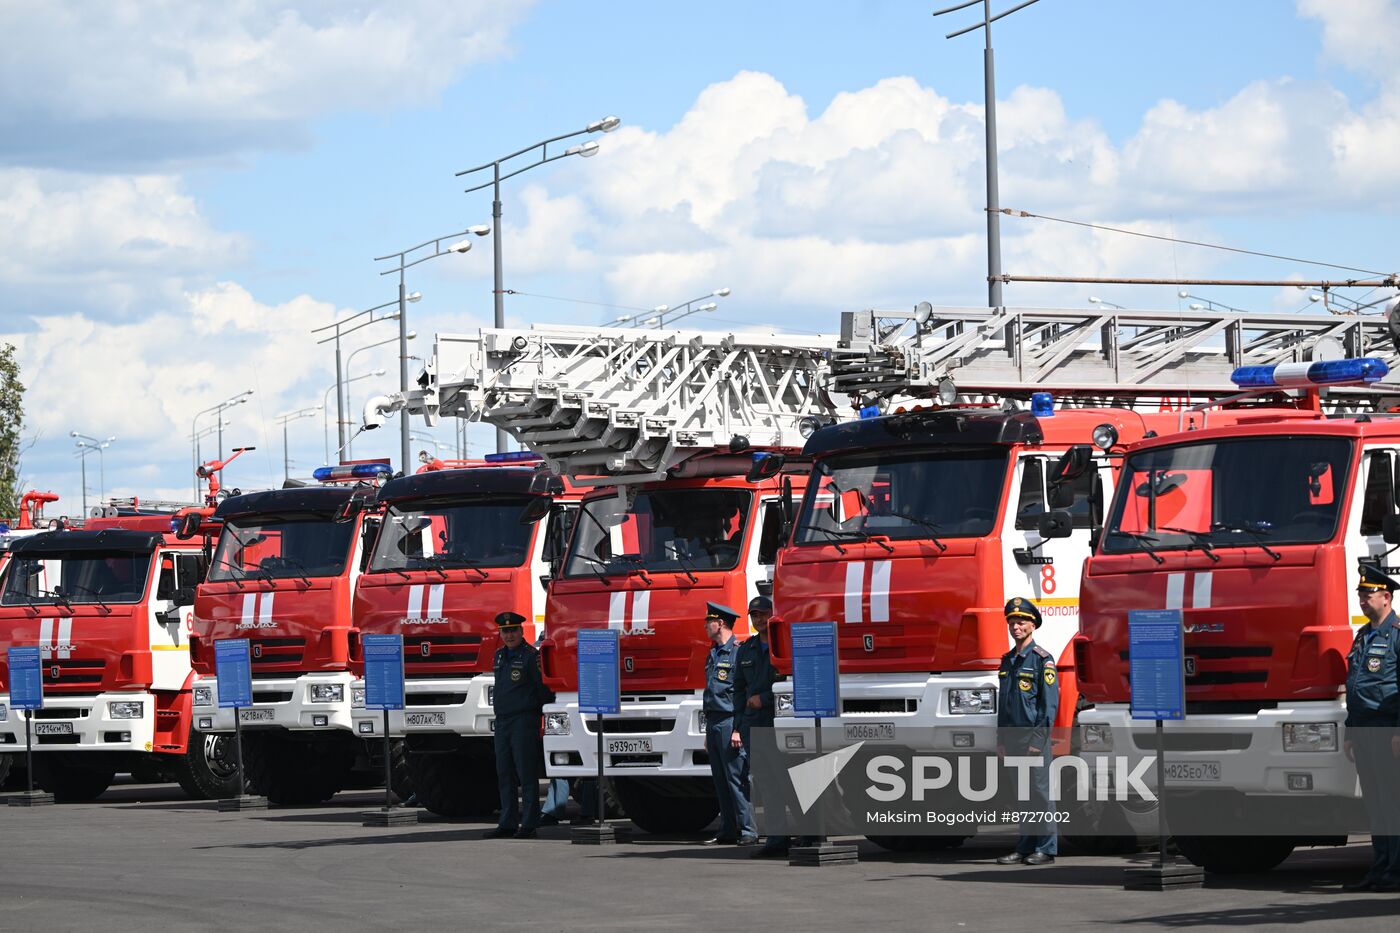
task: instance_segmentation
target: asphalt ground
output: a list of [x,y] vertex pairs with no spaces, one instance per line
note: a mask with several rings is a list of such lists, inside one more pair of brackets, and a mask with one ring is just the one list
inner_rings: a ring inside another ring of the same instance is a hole
[[418,826],[366,829],[360,821],[383,801],[379,792],[345,792],[324,806],[220,815],[212,803],[187,801],[176,786],[117,784],[98,802],[36,809],[0,808],[0,931],[340,930],[383,929],[675,930],[989,930],[1016,931],[1246,927],[1257,929],[1397,929],[1400,894],[1342,894],[1339,885],[1362,875],[1369,860],[1369,842],[1358,838],[1345,848],[1301,850],[1270,874],[1247,877],[1209,877],[1205,889],[1167,892],[1124,891],[1123,870],[1152,858],[1063,857],[1046,867],[996,866],[1009,839],[980,837],[956,851],[896,856],[861,840],[859,865],[805,869],[748,857],[752,849],[701,846],[698,838],[641,837],[609,848],[570,845],[568,825],[543,828],[537,841],[482,840],[491,824],[445,821],[424,813]]

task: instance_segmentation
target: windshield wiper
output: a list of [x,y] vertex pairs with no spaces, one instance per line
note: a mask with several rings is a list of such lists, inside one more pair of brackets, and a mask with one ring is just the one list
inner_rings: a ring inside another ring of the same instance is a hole
[[805,530],[819,532],[825,534],[832,539],[833,546],[843,555],[847,553],[846,549],[841,546],[840,541],[845,539],[845,532],[839,532],[816,525],[810,524],[806,524],[798,526],[800,530]]
[[49,597],[54,599],[67,608],[72,609],[72,603],[62,592],[56,591],[50,591],[41,589],[37,591],[37,596],[42,597]]
[[644,562],[640,555],[626,554],[615,555],[614,559],[624,561],[634,565],[627,572],[629,576],[634,575],[639,575],[647,586],[651,586],[652,582],[646,571]]
[[1282,554],[1268,547],[1262,540],[1262,536],[1271,532],[1271,526],[1266,522],[1250,521],[1239,525],[1233,525],[1221,522],[1213,523],[1211,527],[1212,533],[1219,532],[1241,533],[1249,535],[1255,545],[1276,561],[1281,560]]
[[418,559],[440,575],[444,579],[448,578],[441,566],[445,565],[454,569],[458,568],[471,570],[478,574],[480,578],[485,579],[489,578],[489,574],[470,560],[466,558],[447,555],[428,555]]
[[86,585],[78,583],[70,583],[64,585],[66,588],[79,590],[92,596],[98,605],[110,614],[112,610],[101,598],[99,593]]
[[606,586],[610,587],[611,584],[607,577],[606,570],[606,564],[599,560],[580,553],[577,553],[572,556],[577,559],[582,560],[593,566],[593,571],[600,581]]
[[887,543],[864,531],[842,529],[838,530],[827,529],[812,525],[804,525],[803,528],[822,532],[830,537],[840,553],[845,554],[845,550],[836,541],[841,540],[859,543],[875,543],[888,553],[894,553],[894,548]]
[[1204,553],[1214,562],[1218,562],[1221,558],[1214,553],[1214,546],[1210,543],[1206,534],[1186,529],[1168,526],[1157,526],[1157,530],[1166,531],[1185,535],[1191,540],[1191,544],[1186,550],[1199,549]]
[[899,513],[899,517],[905,520],[916,524],[924,528],[928,533],[929,540],[942,551],[946,551],[947,547],[936,535],[936,531],[940,528],[939,524],[930,520],[906,512],[904,513]]
[[699,582],[699,578],[694,574],[692,566],[687,558],[688,547],[684,550],[677,548],[675,551],[676,560],[681,564],[687,576],[692,584]]
[[[308,587],[312,584],[304,564],[295,558],[283,555],[276,559],[287,564],[297,571],[301,579]],[[269,583],[272,578],[269,572]]]
[[1119,530],[1112,530],[1107,533],[1111,536],[1126,537],[1134,541],[1140,550],[1153,559],[1155,563],[1160,564],[1164,563],[1164,559],[1157,554],[1146,542],[1158,542],[1160,538],[1156,536]]
[[[213,564],[221,565],[238,572],[242,577],[246,577],[247,573],[246,569],[241,567],[221,558],[214,558]],[[239,576],[231,576],[229,579],[236,584],[239,589],[243,589],[244,585]]]

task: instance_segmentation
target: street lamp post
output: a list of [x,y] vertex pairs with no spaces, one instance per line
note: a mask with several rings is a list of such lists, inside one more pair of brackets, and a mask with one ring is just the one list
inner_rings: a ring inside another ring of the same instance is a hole
[[[323,403],[321,407],[323,414],[323,438],[325,445],[325,465],[331,465],[328,435],[328,411],[327,407],[331,390],[338,390],[342,383],[338,381],[327,388],[323,394]],[[345,381],[343,385],[347,386],[352,382],[372,377],[379,377],[386,373],[386,369],[380,368]],[[337,448],[337,455],[344,451],[347,441]]]
[[[660,328],[695,313],[714,311],[718,305],[712,301],[698,307],[690,307],[696,303],[709,298],[723,298],[731,294],[731,288],[723,287],[706,294],[675,305],[661,305],[654,308],[651,316],[638,322],[644,326],[653,325]],[[612,326],[635,320],[636,315],[623,315],[602,326]]]
[[1178,297],[1196,302],[1188,306],[1190,310],[1223,310],[1238,313],[1247,313],[1240,309],[1197,296],[1191,295],[1184,291],[1178,291]]
[[[492,232],[492,227],[485,225],[476,225],[459,232],[445,235],[426,241],[404,250],[377,257],[373,261],[397,260],[397,266],[381,271],[381,276],[398,272],[400,392],[406,394],[409,388],[406,317],[406,304],[405,275],[406,269],[446,254],[468,252],[471,248],[470,240],[460,238],[470,235],[484,236]],[[406,474],[410,464],[409,418],[406,410],[401,417],[401,468]],[[409,261],[408,255],[432,246],[432,252]],[[442,244],[449,239],[458,241],[446,246]]]
[[[415,303],[422,299],[421,293],[415,292],[411,295],[404,296],[402,289],[397,299],[357,312],[347,317],[312,330],[313,334],[324,330],[335,329],[331,336],[319,340],[318,344],[334,341],[335,347],[336,369],[336,387],[343,385],[343,372],[340,339],[346,335],[374,323],[387,320],[403,320],[405,302]],[[337,387],[337,399],[338,449],[343,450],[346,443],[345,430],[344,403],[341,391]],[[346,329],[342,327],[368,314],[369,319]],[[375,317],[375,313],[396,305],[398,310]]]
[[1119,310],[1123,310],[1124,306],[1111,302],[1096,296],[1091,296],[1086,300],[1092,304],[1101,305]]
[[[593,156],[599,149],[596,140],[569,147],[562,153],[550,155],[548,147],[552,144],[582,135],[599,132],[610,133],[620,125],[620,118],[610,115],[579,130],[553,137],[523,148],[490,162],[456,173],[457,177],[469,176],[490,169],[492,173],[491,180],[467,189],[464,193],[472,193],[491,186],[493,193],[492,218],[493,240],[493,270],[494,326],[500,328],[505,326],[503,299],[504,294],[501,225],[502,221],[501,182],[543,164],[574,155],[586,158]],[[535,153],[534,160],[502,175],[501,166],[528,153]],[[505,452],[508,448],[508,437],[503,429],[497,428],[497,452]]]
[[278,416],[278,423],[283,427],[284,439],[284,484],[289,478],[289,463],[288,430],[287,426],[291,421],[306,417],[314,416],[315,413],[322,410],[324,405],[305,408]]
[[85,458],[88,451],[96,451],[99,456],[99,505],[105,497],[105,456],[103,452],[117,439],[114,435],[102,440],[74,431],[70,431],[70,436],[77,439],[76,445],[79,455],[83,462],[82,470],[83,494],[83,513],[86,514]]

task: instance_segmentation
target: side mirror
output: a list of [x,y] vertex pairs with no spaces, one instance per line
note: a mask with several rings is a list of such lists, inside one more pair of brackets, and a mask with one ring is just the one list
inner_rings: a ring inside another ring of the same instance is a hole
[[180,540],[187,540],[193,537],[197,534],[202,523],[202,515],[196,512],[191,512],[182,517],[176,531],[176,537]]
[[790,478],[784,478],[782,485],[781,503],[780,507],[782,512],[783,528],[781,539],[785,544],[788,540],[790,531],[795,520],[795,516],[792,484]]
[[1050,483],[1054,486],[1060,486],[1071,482],[1081,477],[1092,465],[1092,445],[1082,444],[1073,446],[1062,455],[1051,470],[1050,477]]
[[356,496],[352,496],[343,503],[337,510],[333,517],[333,521],[338,524],[352,521],[361,510],[363,506],[363,501]]
[[1064,538],[1070,537],[1073,532],[1073,519],[1069,512],[1062,510],[1053,510],[1041,514],[1038,518],[1037,529],[1040,536],[1045,539]]
[[756,453],[751,466],[746,476],[746,480],[750,483],[773,478],[778,475],[784,466],[786,459],[785,455],[778,453]]
[[547,496],[539,496],[534,498],[523,508],[518,520],[521,525],[532,525],[549,515],[552,507],[552,499]]
[[1101,530],[1104,523],[1104,493],[1102,475],[1096,471],[1091,481],[1091,489],[1089,505],[1091,527]]
[[183,587],[176,589],[172,595],[171,600],[176,606],[192,606],[195,598],[195,588]]
[[1389,544],[1396,545],[1400,545],[1400,515],[1395,514],[1391,514],[1384,517],[1382,524],[1382,536],[1384,541]]

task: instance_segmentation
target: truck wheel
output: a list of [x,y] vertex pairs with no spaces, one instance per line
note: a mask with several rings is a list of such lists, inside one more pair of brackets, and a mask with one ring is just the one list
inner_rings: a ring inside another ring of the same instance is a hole
[[170,779],[155,759],[155,755],[137,753],[133,755],[129,773],[134,783],[144,785],[169,783]]
[[11,771],[12,766],[13,756],[6,754],[0,754],[0,788],[5,787],[6,781]]
[[390,765],[390,772],[391,788],[400,803],[406,802],[414,795],[415,789],[411,774],[409,770],[409,755],[406,742],[402,740],[393,740],[390,745],[391,760]]
[[494,766],[494,759],[468,755],[461,751],[441,753],[406,753],[406,772],[419,806],[439,815],[452,818],[487,817],[499,806],[499,795]]
[[237,792],[237,771],[233,745],[235,737],[225,734],[207,734],[191,728],[186,755],[172,756],[167,765],[175,780],[192,800],[233,798]]
[[1291,837],[1260,836],[1240,837],[1175,836],[1175,841],[1181,855],[1193,863],[1209,872],[1221,874],[1241,874],[1267,872],[1280,864],[1294,851],[1295,843]]
[[328,800],[343,787],[353,763],[353,750],[341,743],[306,740],[276,732],[248,733],[243,737],[243,757],[246,777],[256,790],[276,805],[303,805],[319,803]]
[[711,783],[698,778],[684,783],[679,779],[668,780],[662,788],[644,779],[620,778],[611,782],[618,799],[631,822],[644,832],[654,834],[684,834],[697,833],[705,829],[720,812],[719,803],[714,797]]
[[876,845],[889,851],[902,853],[944,851],[961,847],[969,836],[942,836],[938,835],[920,836],[885,836],[867,836],[866,838]]
[[82,760],[86,756],[57,753],[48,753],[34,758],[35,784],[40,788],[53,794],[56,802],[70,803],[89,802],[101,796],[107,790],[115,776],[115,768],[96,762],[88,763]]

